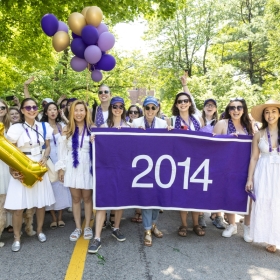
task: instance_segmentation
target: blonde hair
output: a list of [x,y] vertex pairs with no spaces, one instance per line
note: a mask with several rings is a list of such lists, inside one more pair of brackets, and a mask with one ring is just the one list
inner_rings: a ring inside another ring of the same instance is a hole
[[67,128],[66,135],[67,139],[75,134],[76,124],[74,119],[74,115],[75,107],[78,105],[83,105],[85,109],[86,113],[85,119],[85,124],[89,132],[93,124],[89,110],[85,102],[81,100],[75,100],[71,105],[69,115],[69,123],[67,124]]
[[9,109],[7,103],[2,99],[0,99],[0,102],[4,104],[6,108],[6,114],[3,118],[2,122],[4,125],[6,133],[7,132],[10,126],[10,118]]

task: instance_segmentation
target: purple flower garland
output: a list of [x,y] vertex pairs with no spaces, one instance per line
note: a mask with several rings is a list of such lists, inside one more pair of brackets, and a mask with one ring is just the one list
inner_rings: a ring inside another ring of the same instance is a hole
[[[195,129],[195,131],[199,131],[200,130],[200,126],[198,121],[191,115],[190,114],[189,118],[193,124]],[[181,121],[183,121],[180,115],[179,114],[176,118],[175,123],[175,129],[181,129]],[[188,128],[190,131],[190,126]]]
[[95,123],[98,128],[103,124],[104,124],[104,119],[102,110],[101,106],[98,106],[97,109],[96,114],[96,118]]

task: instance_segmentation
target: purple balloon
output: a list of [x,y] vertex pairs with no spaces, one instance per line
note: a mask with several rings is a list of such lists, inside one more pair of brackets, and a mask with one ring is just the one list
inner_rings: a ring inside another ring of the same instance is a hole
[[84,57],[87,62],[91,64],[95,64],[100,60],[102,55],[101,51],[98,46],[92,45],[87,47],[84,53]]
[[99,36],[98,43],[99,48],[103,51],[107,51],[111,49],[114,45],[115,43],[115,39],[113,34],[109,32],[104,32]]
[[73,70],[77,72],[80,72],[86,69],[88,64],[87,61],[76,56],[74,56],[71,60],[70,64]]
[[97,29],[94,26],[90,25],[86,25],[82,30],[81,36],[85,44],[89,45],[93,45],[97,43],[99,37]]
[[41,21],[41,25],[42,29],[46,35],[50,36],[51,37],[57,32],[58,26],[59,25],[58,20],[55,15],[51,14],[46,14],[42,17]]
[[84,53],[87,47],[87,45],[83,42],[82,38],[76,38],[72,40],[71,45],[71,49],[74,54],[78,57],[84,59],[85,57],[84,58]]
[[108,54],[104,54],[106,55],[102,55],[102,56],[98,63],[96,64],[96,68],[104,71],[110,71],[114,68],[116,64],[116,60],[115,59],[112,55]]
[[77,38],[81,38],[82,37],[78,35],[73,32],[72,33],[72,37],[73,39]]
[[92,72],[91,77],[93,81],[98,82],[100,82],[102,80],[103,76],[101,72],[99,71],[101,70],[95,70],[93,71]]
[[68,29],[69,30],[67,25],[63,22],[62,21],[58,21],[58,27],[57,31],[63,31],[67,33],[68,33]]
[[108,28],[106,24],[102,23],[100,23],[100,24],[97,28],[99,35],[103,33],[104,32],[108,32]]

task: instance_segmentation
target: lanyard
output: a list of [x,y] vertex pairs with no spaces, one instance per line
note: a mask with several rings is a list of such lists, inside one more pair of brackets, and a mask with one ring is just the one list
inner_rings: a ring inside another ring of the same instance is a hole
[[[32,146],[32,142],[29,132],[27,128],[25,128],[26,133],[30,140],[29,142],[30,146]],[[37,142],[40,146],[39,136],[38,129],[38,127],[36,123],[36,132],[37,138]],[[30,127],[30,126],[26,125],[33,130],[35,130]]]
[[81,141],[80,148],[80,150],[83,146],[84,137],[86,129],[86,125],[84,125],[84,128]]
[[146,129],[149,128],[153,129],[155,125],[155,117],[153,120],[151,125],[150,127],[145,117],[144,118],[145,127]]
[[[51,135],[53,136],[53,140],[56,147],[56,141],[54,133]],[[61,131],[57,123],[56,125],[59,133],[61,136]]]
[[[272,151],[271,136],[268,128],[266,128],[267,135],[269,146],[269,152],[273,152]],[[280,145],[278,145],[277,151],[280,152]]]

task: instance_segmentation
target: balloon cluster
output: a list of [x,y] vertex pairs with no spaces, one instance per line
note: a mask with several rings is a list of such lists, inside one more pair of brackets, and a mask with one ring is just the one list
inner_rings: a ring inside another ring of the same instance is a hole
[[42,17],[41,22],[42,28],[46,35],[53,37],[52,42],[54,49],[58,52],[65,50],[70,45],[73,53],[75,55],[71,60],[70,64],[73,70],[77,72],[81,72],[87,68],[92,72],[91,74],[92,80],[97,82],[101,81],[103,76],[101,70],[106,71],[110,71],[116,66],[116,61],[114,57],[107,53],[115,45],[115,39],[113,33],[108,32],[108,28],[105,23],[101,23],[103,16],[102,10],[96,6],[90,6],[83,9],[81,13],[75,12],[70,15],[68,19],[68,24],[72,32],[72,40],[70,44],[70,37],[68,34],[68,27],[64,22],[60,21],[52,14],[47,14]]

